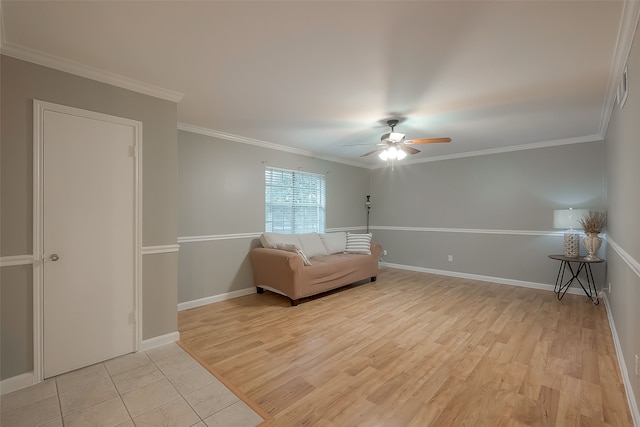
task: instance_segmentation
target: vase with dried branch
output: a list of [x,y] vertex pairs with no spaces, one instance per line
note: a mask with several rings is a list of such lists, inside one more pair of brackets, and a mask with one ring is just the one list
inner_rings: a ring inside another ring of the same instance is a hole
[[583,240],[584,245],[587,252],[587,259],[594,260],[600,260],[597,256],[597,252],[601,246],[602,240],[599,235],[607,224],[607,212],[588,211],[590,212],[579,220],[585,232],[585,236]]

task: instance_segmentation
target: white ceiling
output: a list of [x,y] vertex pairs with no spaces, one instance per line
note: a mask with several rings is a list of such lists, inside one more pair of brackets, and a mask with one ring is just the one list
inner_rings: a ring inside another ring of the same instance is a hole
[[2,1],[3,53],[178,100],[178,121],[213,134],[227,134],[231,140],[263,141],[330,158],[373,165],[381,163],[377,156],[359,157],[371,147],[344,147],[348,144],[375,144],[387,129],[384,120],[391,118],[403,119],[396,129],[411,138],[451,136],[453,143],[419,146],[422,151],[410,160],[425,160],[464,153],[600,139],[609,116],[617,74],[616,51],[624,7],[622,1],[400,1],[352,2],[341,1],[229,2],[148,1],[136,2],[94,1]]

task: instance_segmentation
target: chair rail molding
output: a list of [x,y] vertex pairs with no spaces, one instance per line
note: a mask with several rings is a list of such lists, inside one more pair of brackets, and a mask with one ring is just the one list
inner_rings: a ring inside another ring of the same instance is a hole
[[28,265],[33,264],[34,260],[33,254],[24,255],[6,256],[0,257],[0,267],[5,267],[23,265]]
[[144,246],[141,251],[142,255],[169,253],[179,252],[180,244],[173,244],[171,245],[149,246]]
[[640,263],[636,260],[619,245],[610,237],[606,239],[608,244],[620,257],[639,278],[640,276]]
[[[244,239],[259,238],[263,231],[257,232],[239,233],[208,235],[195,235],[178,237],[177,241],[179,244],[184,243],[190,243],[210,241],[230,240],[239,239]],[[339,227],[327,228],[325,232],[358,231],[366,229],[366,226],[351,226],[349,227]]]
[[[366,230],[366,225],[364,226],[358,226],[340,227],[336,227],[326,228],[325,232],[327,233],[336,232],[342,232],[357,231]],[[372,228],[371,226],[370,229]]]
[[252,232],[250,233],[221,234],[217,235],[198,235],[178,237],[178,243],[189,243],[209,241],[226,240],[241,239],[258,238],[263,232]]
[[372,226],[369,228],[373,230],[396,231],[423,232],[458,233],[477,234],[515,235],[538,236],[556,236],[560,237],[564,236],[563,232],[554,231],[534,230],[484,229],[471,229],[461,228],[439,227],[415,227],[393,226]]

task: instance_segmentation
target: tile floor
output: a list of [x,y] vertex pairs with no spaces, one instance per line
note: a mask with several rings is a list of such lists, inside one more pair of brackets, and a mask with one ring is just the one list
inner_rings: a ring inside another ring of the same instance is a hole
[[99,426],[106,427],[152,426],[193,427],[254,427],[264,420],[229,390],[223,384],[176,344],[171,344],[145,352],[133,353],[55,377],[33,386],[2,396],[0,425],[4,427],[42,426],[53,427]]

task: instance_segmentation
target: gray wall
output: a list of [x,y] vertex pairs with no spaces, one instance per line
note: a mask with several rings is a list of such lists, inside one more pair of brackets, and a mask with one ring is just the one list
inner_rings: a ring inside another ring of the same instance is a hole
[[[30,255],[32,251],[32,228],[33,98],[46,101],[127,118],[143,122],[143,246],[175,245],[177,235],[176,178],[177,160],[177,104],[1,55],[1,143],[0,147],[1,169],[0,231],[2,238],[0,248],[0,256]],[[1,320],[0,341],[1,353],[0,378],[4,379],[31,371],[33,366],[32,353],[32,280],[30,266],[2,267],[1,276]],[[143,340],[177,331],[177,254],[144,255],[143,269]],[[160,273],[157,268],[158,264],[164,266]]]
[[[325,174],[327,187],[327,209],[326,228],[361,227],[366,223],[365,197],[369,189],[369,170],[361,168],[237,142],[233,142],[191,132],[178,131],[178,176],[179,234],[181,238],[181,247],[179,255],[179,302],[186,302],[248,288],[253,286],[248,251],[255,243],[255,237],[231,238],[233,234],[258,233],[264,231],[264,171],[266,166],[283,168]],[[216,236],[209,240],[194,242],[183,242],[182,238],[193,236]]]
[[[546,256],[562,252],[562,234],[553,234],[553,210],[569,207],[605,210],[604,142],[596,142],[400,166],[368,170],[183,131],[178,132],[179,171],[178,187],[180,252],[179,257],[179,302],[187,302],[252,287],[248,250],[256,244],[254,237],[234,238],[233,234],[258,233],[264,229],[264,166],[273,166],[327,174],[327,228],[360,227],[366,222],[366,212],[363,208],[365,194],[372,194],[371,223],[375,238],[388,252],[383,261],[404,266],[499,278],[508,281],[550,285],[554,283],[559,264]],[[599,287],[603,285],[605,268],[601,265],[593,268]],[[446,260],[450,253],[454,258],[453,263]]]
[[608,206],[608,228],[607,235],[610,243],[607,251],[607,280],[611,285],[611,292],[608,297],[612,315],[637,406],[640,406],[640,381],[635,372],[635,355],[640,355],[640,311],[637,306],[640,301],[640,229],[638,225],[640,218],[640,168],[638,164],[640,157],[640,146],[639,142],[640,128],[640,42],[637,31],[628,62],[629,94],[623,109],[614,106],[606,137],[607,188]]
[[[481,156],[413,164],[373,170],[371,187],[374,236],[388,252],[385,262],[426,269],[433,269],[549,285],[554,284],[559,264],[546,256],[563,251],[562,235],[553,235],[553,211],[569,207],[605,210],[604,162],[604,142],[593,142]],[[594,270],[601,287],[605,269],[600,266]],[[448,262],[448,255],[453,255],[453,262]]]

